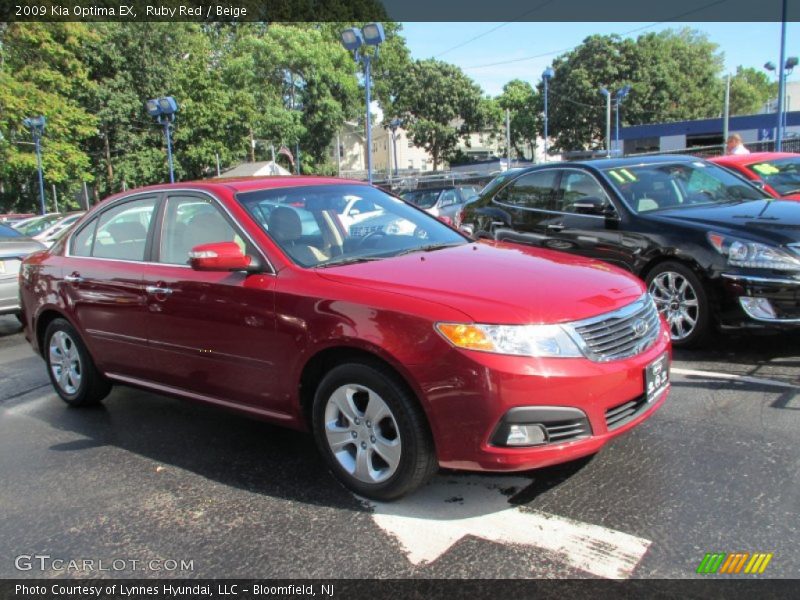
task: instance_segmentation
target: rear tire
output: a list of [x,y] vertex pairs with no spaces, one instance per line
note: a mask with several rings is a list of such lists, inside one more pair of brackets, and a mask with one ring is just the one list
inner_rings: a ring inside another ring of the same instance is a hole
[[97,369],[86,347],[75,328],[66,319],[56,318],[48,325],[45,332],[43,350],[49,376],[52,384],[59,396],[70,406],[80,407],[97,405],[106,397],[112,388],[111,384]]
[[383,365],[363,363],[347,363],[334,368],[324,377],[316,390],[312,413],[313,433],[320,451],[329,468],[337,479],[356,494],[380,501],[394,500],[412,492],[427,481],[438,469],[433,440],[425,417],[416,400],[396,374]]
[[673,346],[686,348],[699,346],[705,341],[711,327],[711,319],[708,295],[700,279],[687,265],[674,261],[667,261],[657,265],[647,276],[646,281],[648,290],[655,301],[659,311],[667,319]]

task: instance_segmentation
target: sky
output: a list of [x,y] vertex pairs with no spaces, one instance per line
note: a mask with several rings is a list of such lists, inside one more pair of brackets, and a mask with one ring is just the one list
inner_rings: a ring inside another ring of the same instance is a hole
[[[640,34],[685,26],[705,32],[711,41],[718,45],[724,56],[726,70],[733,73],[738,65],[760,68],[768,61],[779,63],[781,23],[680,23],[658,24],[650,22],[598,23],[489,23],[432,23],[403,23],[402,34],[414,59],[436,58],[459,66],[489,94],[493,96],[500,94],[505,83],[516,78],[536,83],[553,58],[579,44],[589,35],[615,33],[634,38]],[[800,56],[800,23],[788,23],[786,56]],[[800,68],[789,77],[789,81],[800,79]],[[532,56],[537,57],[515,62],[505,62]]]

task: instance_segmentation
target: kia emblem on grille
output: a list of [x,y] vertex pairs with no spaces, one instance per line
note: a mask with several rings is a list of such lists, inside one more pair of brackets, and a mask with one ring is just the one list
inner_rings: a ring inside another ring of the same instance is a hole
[[635,338],[640,338],[644,336],[647,332],[649,327],[647,322],[643,319],[639,319],[632,325],[632,331]]

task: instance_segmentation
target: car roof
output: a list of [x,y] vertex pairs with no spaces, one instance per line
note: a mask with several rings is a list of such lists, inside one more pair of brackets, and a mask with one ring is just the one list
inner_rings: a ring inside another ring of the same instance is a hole
[[726,155],[712,158],[712,162],[716,162],[722,164],[732,164],[745,165],[770,160],[795,157],[800,157],[800,154],[785,152],[758,152],[754,153],[737,155]]
[[560,168],[581,167],[587,167],[592,169],[603,170],[623,167],[644,166],[656,164],[670,164],[694,162],[702,159],[698,157],[689,155],[653,155],[635,156],[620,158],[602,158],[585,160],[553,162],[538,164],[534,166],[520,169],[517,174],[521,174],[540,169],[556,167]]
[[117,198],[134,193],[167,191],[171,189],[192,189],[212,192],[226,189],[235,193],[290,187],[298,187],[318,185],[360,185],[369,186],[366,182],[362,181],[342,179],[333,177],[315,176],[266,176],[260,177],[220,178],[151,185],[129,190],[114,195],[109,198]]

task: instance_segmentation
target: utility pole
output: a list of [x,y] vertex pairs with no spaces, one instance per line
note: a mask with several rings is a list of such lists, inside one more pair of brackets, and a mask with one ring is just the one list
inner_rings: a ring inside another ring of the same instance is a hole
[[87,185],[86,181],[83,182],[84,202],[84,207],[88,212],[90,206],[89,201],[89,197]]
[[606,156],[610,158],[611,154],[610,142],[611,136],[611,93],[607,94],[606,119],[606,136],[605,140],[606,150]]
[[785,108],[785,82],[786,78],[785,69],[786,39],[787,15],[787,0],[783,0],[782,5],[782,21],[781,30],[780,61],[778,67],[779,79],[778,102],[778,120],[776,134],[775,151],[779,153],[782,149],[782,140],[784,133],[783,117]]
[[251,163],[255,162],[255,150],[256,142],[254,138],[254,133],[252,127],[249,129],[250,145],[250,161]]
[[511,169],[511,142],[510,119],[510,109],[506,108],[506,132],[507,154],[507,169]]
[[727,146],[727,141],[729,134],[730,103],[730,95],[731,75],[728,73],[726,81],[726,87],[724,101],[723,131],[723,140],[722,144],[724,153],[725,149]]
[[341,149],[340,134],[341,133],[337,132],[336,143],[336,147],[337,169],[337,177],[341,177]]
[[58,204],[56,187],[55,184],[52,184],[52,190],[54,199],[55,211],[57,214],[59,211]]
[[216,165],[216,171],[217,177],[221,177],[220,162],[219,153],[215,151]]
[[104,135],[103,133],[105,152],[105,156],[107,164],[107,173],[109,192],[110,192],[113,179],[113,167],[111,162],[111,158],[109,138],[107,131]]

